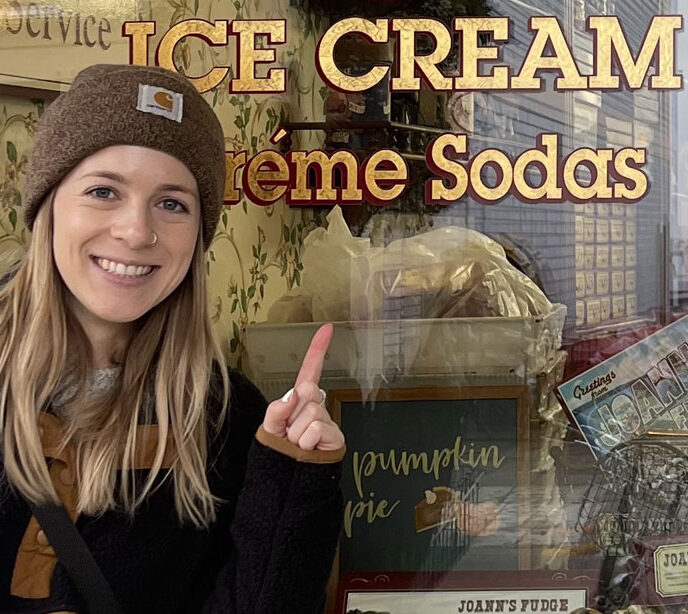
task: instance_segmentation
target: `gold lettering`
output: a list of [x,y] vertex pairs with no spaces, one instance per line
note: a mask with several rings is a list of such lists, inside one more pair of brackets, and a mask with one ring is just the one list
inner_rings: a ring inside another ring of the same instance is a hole
[[498,469],[502,464],[506,457],[500,456],[499,449],[496,445],[491,445],[486,448],[481,448],[478,454],[478,456],[473,467],[480,465],[484,467],[492,466],[494,469]]
[[364,91],[373,87],[381,81],[389,71],[389,67],[376,66],[364,75],[356,76],[349,76],[342,72],[336,64],[334,58],[334,47],[338,40],[346,34],[359,33],[369,40],[375,43],[386,43],[388,39],[387,19],[378,19],[374,23],[365,19],[352,17],[334,23],[325,33],[320,40],[316,54],[316,66],[323,80],[329,85],[336,89],[351,92],[357,92]]
[[[404,160],[398,153],[390,150],[383,150],[374,153],[366,159],[362,168],[365,179],[365,195],[367,199],[376,204],[383,204],[395,199],[404,191],[408,177],[408,169]],[[390,186],[382,187],[380,183]],[[392,168],[388,168],[391,164]]]
[[386,500],[381,500],[376,503],[372,500],[355,502],[349,501],[346,503],[344,517],[344,528],[346,536],[352,538],[352,528],[353,520],[357,518],[365,518],[367,524],[373,524],[376,520],[381,519],[388,518],[400,503],[398,499],[388,508],[389,502]]
[[238,78],[233,80],[230,84],[230,91],[247,93],[264,92],[272,92],[277,93],[285,91],[286,77],[286,68],[268,69],[267,78],[257,78],[255,74],[255,64],[260,63],[271,63],[275,61],[276,54],[274,49],[256,49],[256,35],[267,35],[268,44],[283,44],[286,40],[286,20],[233,20],[231,28],[231,32],[239,35],[238,56],[239,71]]
[[362,484],[362,476],[369,477],[374,473],[377,455],[374,452],[370,451],[364,454],[360,464],[359,461],[359,452],[353,452],[352,459],[354,482],[360,497],[363,497]]
[[[581,75],[562,31],[558,20],[554,17],[531,17],[529,23],[529,29],[537,31],[525,60],[518,75],[511,79],[511,88],[536,90],[541,88],[541,78],[534,76],[538,70],[559,70],[563,76],[556,78],[555,87],[562,90],[585,89],[588,85],[588,78]],[[553,55],[544,55],[549,44],[553,51]]]
[[644,36],[642,46],[635,61],[617,16],[590,16],[589,21],[589,29],[593,30],[593,34],[596,51],[594,63],[594,73],[589,79],[589,87],[595,89],[618,89],[620,85],[620,77],[611,73],[614,55],[617,59],[616,66],[630,89],[637,89],[642,87],[645,76],[656,52],[658,56],[658,74],[651,76],[649,82],[650,88],[677,89],[682,88],[682,76],[674,73],[676,69],[675,56],[675,34],[682,26],[682,17],[678,15],[662,15],[653,17],[649,27]]
[[468,176],[463,164],[445,157],[444,153],[446,148],[451,148],[459,156],[466,153],[466,135],[444,134],[433,141],[430,151],[429,156],[426,155],[428,165],[434,172],[442,175],[453,181],[453,185],[447,187],[442,179],[433,178],[427,180],[425,185],[426,193],[426,202],[447,204],[459,199],[465,194],[468,184]]
[[148,38],[156,32],[156,24],[152,21],[145,21],[141,22],[125,22],[123,25],[123,36],[129,36],[130,40],[129,52],[130,64],[144,66],[148,65]]
[[456,18],[454,22],[454,29],[461,33],[461,75],[454,78],[454,90],[509,89],[509,67],[501,65],[493,67],[490,76],[479,75],[479,63],[484,60],[500,60],[500,51],[498,47],[479,45],[478,36],[479,32],[492,32],[494,41],[507,41],[509,30],[509,17],[495,17],[493,18]]
[[[482,151],[475,156],[470,166],[470,173],[471,189],[477,198],[484,201],[493,202],[503,198],[510,190],[513,180],[513,169],[510,160],[507,155],[500,151],[495,149],[488,149]],[[483,182],[481,173],[482,169],[486,165],[497,166],[499,170],[498,184],[493,187],[489,187]]]
[[[438,69],[437,65],[448,57],[451,50],[452,42],[450,33],[442,23],[433,19],[392,19],[392,30],[399,32],[398,41],[399,50],[397,57],[402,58],[399,69],[399,76],[392,79],[392,89],[397,90],[420,90],[420,78],[415,76],[416,66],[425,77],[433,90],[452,90],[452,79],[444,76]],[[430,54],[416,55],[416,36],[418,32],[429,33],[435,41],[435,48]]]
[[[338,199],[344,202],[360,202],[363,197],[362,191],[357,187],[358,173],[358,167],[356,158],[352,152],[343,150],[336,151],[329,155],[321,150],[316,150],[311,152],[299,151],[292,151],[287,154],[287,158],[290,164],[294,165],[294,171],[296,175],[295,185],[290,191],[287,202],[307,202],[312,200],[312,189],[307,186],[308,169],[312,164],[315,168],[318,184],[315,197],[318,202],[334,201]],[[334,168],[338,165],[344,166],[346,178],[346,186],[343,190],[334,188]],[[337,196],[340,191],[342,196]]]
[[[582,201],[594,199],[610,199],[612,195],[612,190],[608,183],[608,164],[612,159],[613,149],[603,149],[595,150],[588,148],[581,148],[572,152],[567,158],[564,165],[563,175],[566,188],[572,197]],[[576,170],[579,164],[585,164],[593,176],[593,182],[588,186],[581,185],[576,176]]]
[[435,449],[430,453],[424,451],[420,452],[399,451],[392,449],[386,452],[367,451],[362,454],[355,450],[352,455],[352,468],[354,484],[359,495],[363,499],[363,477],[371,477],[378,469],[389,472],[397,476],[409,476],[412,471],[420,471],[427,475],[433,475],[435,479],[439,479],[441,469],[453,465],[455,470],[459,470],[462,465],[467,465],[473,468],[480,466],[498,469],[507,457],[501,455],[497,445],[492,445],[481,447],[476,451],[472,443],[470,447],[464,444],[461,436],[456,436],[452,448]]
[[[527,150],[517,157],[514,165],[513,178],[514,185],[517,191],[525,200],[534,202],[544,199],[553,200],[562,199],[562,190],[557,183],[558,178],[557,159],[559,138],[557,134],[541,134],[537,136],[539,148]],[[536,165],[541,174],[542,182],[539,187],[531,187],[526,180],[526,171],[530,164]]]
[[[185,37],[190,36],[202,38],[212,45],[221,45],[226,43],[227,37],[227,20],[220,20],[212,24],[206,21],[198,19],[191,19],[177,23],[164,35],[158,46],[157,53],[157,58],[159,65],[170,70],[177,71],[173,56],[176,45]],[[205,75],[197,78],[187,77],[201,93],[211,90],[218,85],[224,79],[228,72],[228,67],[215,67]]]
[[224,194],[224,201],[230,203],[237,203],[241,198],[241,191],[236,188],[237,181],[236,178],[236,172],[247,163],[247,152],[243,150],[240,152],[226,152],[226,178]]
[[[285,193],[289,179],[289,168],[284,158],[279,152],[268,150],[259,153],[251,159],[243,175],[244,190],[250,195],[252,201],[260,205],[268,205],[273,203]],[[270,188],[266,186],[275,186]]]
[[624,148],[617,153],[614,159],[614,168],[619,178],[628,180],[634,187],[630,187],[624,182],[614,184],[614,197],[631,201],[637,201],[645,195],[648,189],[648,176],[634,165],[644,165],[646,161],[646,153],[644,149],[640,149]]

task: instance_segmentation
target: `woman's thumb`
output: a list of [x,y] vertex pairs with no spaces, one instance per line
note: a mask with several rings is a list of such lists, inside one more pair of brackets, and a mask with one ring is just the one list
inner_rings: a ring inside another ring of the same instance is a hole
[[275,401],[268,406],[263,424],[263,428],[269,433],[281,436],[286,436],[286,427],[288,423],[288,419],[296,408],[298,403],[298,394],[293,387],[279,400]]

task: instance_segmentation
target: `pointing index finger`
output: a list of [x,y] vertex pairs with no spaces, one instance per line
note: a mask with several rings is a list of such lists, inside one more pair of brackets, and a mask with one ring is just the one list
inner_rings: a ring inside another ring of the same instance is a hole
[[328,348],[333,334],[333,325],[329,323],[320,327],[314,335],[304,357],[301,368],[297,377],[295,385],[307,381],[318,383],[321,376],[324,360]]

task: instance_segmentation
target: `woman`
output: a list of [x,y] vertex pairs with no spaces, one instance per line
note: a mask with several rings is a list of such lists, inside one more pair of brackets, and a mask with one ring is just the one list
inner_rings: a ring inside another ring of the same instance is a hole
[[325,410],[318,380],[333,327],[324,325],[314,337],[292,391],[269,405],[256,387],[238,372],[225,367],[206,309],[204,253],[213,237],[222,204],[225,170],[223,131],[211,108],[184,77],[161,68],[101,65],[82,70],[69,90],[51,104],[40,123],[27,175],[25,219],[33,234],[28,253],[0,290],[0,403],[3,471],[0,475],[0,613],[86,612],[85,604],[32,513],[28,504],[63,503],[125,613],[197,613],[320,612],[341,522],[340,472],[345,440]]

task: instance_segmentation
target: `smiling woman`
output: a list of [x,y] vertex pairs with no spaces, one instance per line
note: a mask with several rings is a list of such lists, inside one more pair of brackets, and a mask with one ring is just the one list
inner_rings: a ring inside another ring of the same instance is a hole
[[[252,613],[263,603],[280,612],[319,612],[343,516],[339,482],[345,439],[326,411],[318,382],[333,329],[327,324],[315,334],[291,394],[269,403],[247,378],[226,366],[208,315],[204,253],[211,243],[221,209],[225,177],[224,141],[220,124],[208,104],[184,77],[161,68],[103,65],[82,70],[71,87],[48,108],[39,126],[26,180],[25,217],[34,234],[25,259],[0,284],[0,587],[0,612],[103,614],[107,613]],[[47,520],[57,510],[65,522],[60,532]],[[80,547],[85,554],[72,568],[68,556]],[[94,589],[90,579],[102,576],[105,580]]]
[[[53,246],[55,262],[62,279],[71,292],[71,308],[89,335],[97,335],[102,341],[95,351],[116,348],[135,321],[171,294],[188,272],[195,245],[199,237],[200,202],[195,177],[182,162],[169,154],[141,146],[118,145],[108,147],[86,158],[64,178],[55,192],[53,204]],[[95,367],[108,366],[108,356],[95,356]],[[169,185],[169,177],[176,177],[177,185]]]

